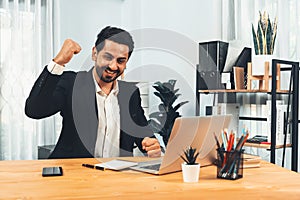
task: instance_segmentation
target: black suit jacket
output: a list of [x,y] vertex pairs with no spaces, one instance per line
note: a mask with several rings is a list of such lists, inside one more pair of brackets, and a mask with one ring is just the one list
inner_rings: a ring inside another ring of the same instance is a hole
[[[46,66],[35,83],[26,101],[25,110],[26,115],[35,119],[39,119],[47,117],[59,112],[63,118],[63,124],[60,136],[55,148],[49,157],[52,158],[93,157],[97,135],[98,121],[98,116],[96,100],[95,86],[92,74],[92,69],[88,72],[84,71],[76,73],[71,71],[65,72],[61,75],[54,75],[48,72]],[[151,137],[153,134],[144,115],[144,112],[141,106],[141,100],[139,90],[134,83],[119,81],[119,88],[118,99],[120,110],[120,156],[132,156],[134,143],[145,153],[142,149],[141,142],[144,137]]]

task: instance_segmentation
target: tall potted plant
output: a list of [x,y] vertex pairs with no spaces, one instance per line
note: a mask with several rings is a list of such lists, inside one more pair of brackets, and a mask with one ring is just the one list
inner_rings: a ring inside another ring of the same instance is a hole
[[257,30],[255,31],[253,23],[252,26],[252,31],[253,41],[254,51],[255,55],[252,56],[252,70],[254,75],[262,75],[264,74],[264,70],[265,62],[267,62],[271,63],[271,61],[274,57],[273,55],[277,32],[277,19],[276,17],[272,23],[270,19],[269,15],[265,10],[264,13],[259,12],[259,18],[257,26]]
[[187,101],[181,102],[174,106],[173,104],[174,104],[177,99],[181,94],[177,94],[177,93],[180,89],[175,89],[176,80],[170,80],[166,82],[159,82],[159,81],[154,83],[153,88],[157,91],[153,94],[160,98],[161,102],[158,106],[158,111],[150,114],[149,117],[150,118],[149,123],[152,128],[153,131],[161,135],[163,139],[165,145],[167,145],[170,135],[172,128],[176,118],[181,116],[177,110],[183,105],[189,102],[190,101]]

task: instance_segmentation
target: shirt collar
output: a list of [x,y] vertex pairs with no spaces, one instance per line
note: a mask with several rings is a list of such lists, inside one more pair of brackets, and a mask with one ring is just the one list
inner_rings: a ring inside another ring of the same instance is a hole
[[[119,87],[118,82],[119,81],[115,80],[113,85],[113,89],[111,90],[111,94],[117,95],[119,91]],[[93,74],[93,78],[95,86],[95,92],[101,94],[102,94],[102,90],[98,84],[95,77],[94,73],[91,74]]]

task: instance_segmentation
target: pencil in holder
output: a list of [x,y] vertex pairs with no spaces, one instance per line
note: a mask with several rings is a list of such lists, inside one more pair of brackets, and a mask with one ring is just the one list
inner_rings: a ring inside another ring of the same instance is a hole
[[217,149],[217,178],[227,179],[231,180],[235,180],[243,177],[243,150],[238,150],[226,151],[223,149]]

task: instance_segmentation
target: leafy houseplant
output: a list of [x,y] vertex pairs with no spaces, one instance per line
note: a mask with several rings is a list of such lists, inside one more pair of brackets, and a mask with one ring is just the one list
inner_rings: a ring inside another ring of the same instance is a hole
[[165,145],[167,145],[173,125],[176,118],[181,116],[177,110],[183,105],[189,102],[187,101],[186,101],[179,103],[175,106],[173,106],[173,105],[177,99],[177,98],[181,95],[176,93],[180,90],[178,89],[174,89],[176,81],[177,80],[170,80],[167,82],[162,83],[160,82],[155,82],[153,86],[153,88],[157,91],[153,94],[160,98],[161,102],[158,106],[159,111],[150,114],[149,117],[150,118],[149,123],[153,131],[161,135],[163,139]]
[[196,148],[189,147],[185,150],[184,151],[184,156],[180,156],[185,162],[186,163],[182,163],[181,168],[182,166],[182,170],[183,178],[184,182],[198,182],[199,178],[200,170],[200,163],[196,163],[196,160],[199,154],[199,152],[197,152]]
[[194,165],[199,163],[196,163],[196,160],[199,154],[199,152],[196,152],[196,148],[189,147],[185,150],[184,151],[184,156],[180,155],[181,158],[185,161],[187,165]]
[[255,32],[253,23],[252,25],[252,31],[254,46],[256,56],[257,55],[267,54],[272,55],[274,51],[274,46],[276,38],[277,30],[277,19],[276,17],[273,23],[270,20],[268,13],[265,10],[264,13],[259,12],[260,18],[258,22],[257,31]]

